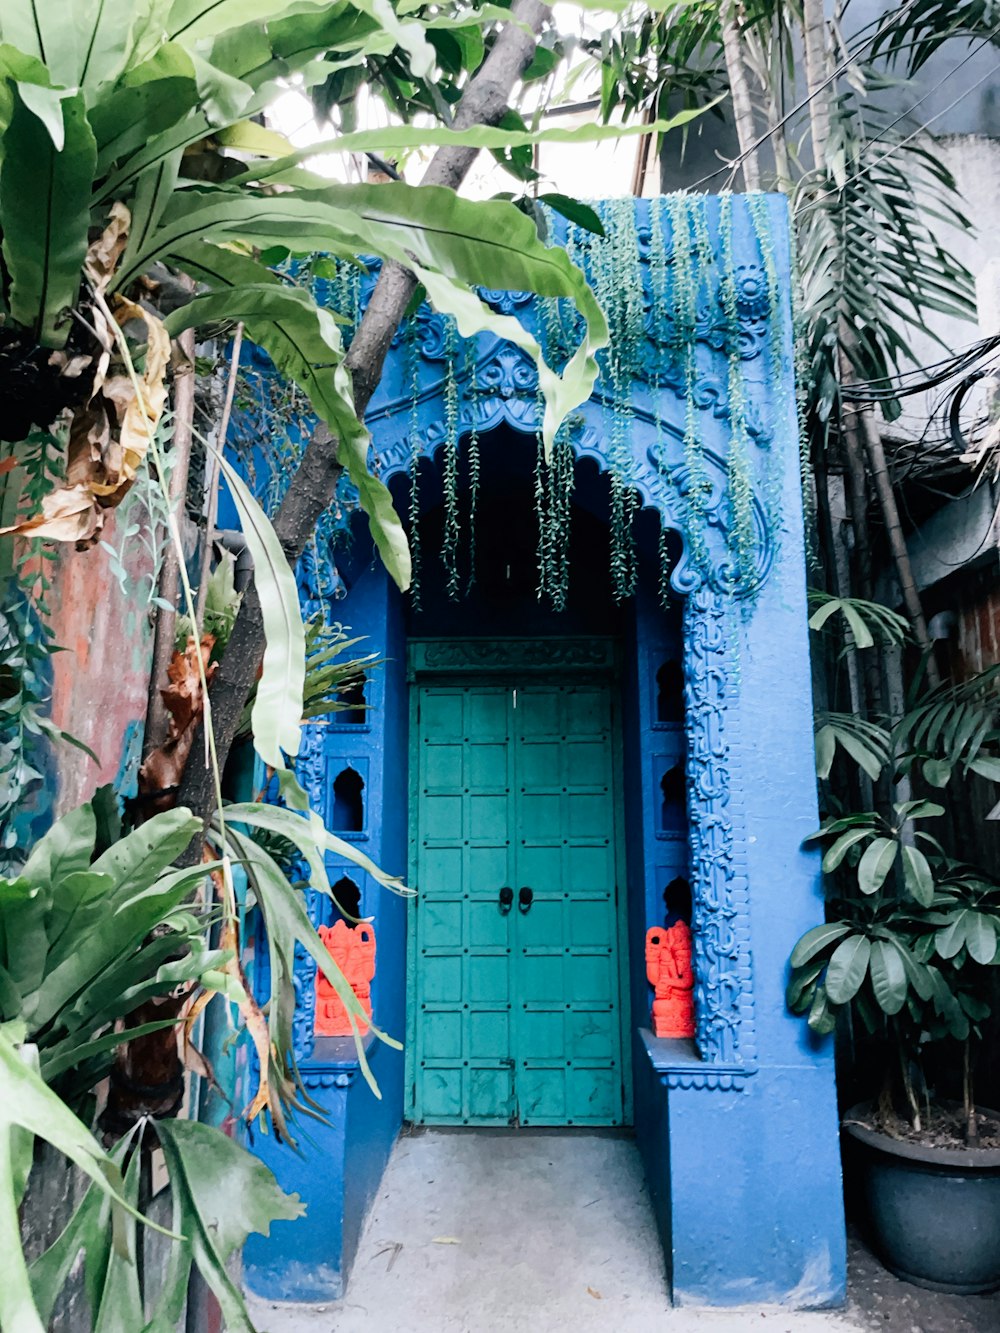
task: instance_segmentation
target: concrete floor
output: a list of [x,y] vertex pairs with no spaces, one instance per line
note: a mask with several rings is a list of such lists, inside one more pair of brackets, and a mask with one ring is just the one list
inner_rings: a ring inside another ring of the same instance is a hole
[[662,1253],[648,1201],[638,1151],[629,1139],[612,1133],[437,1130],[406,1135],[397,1145],[363,1236],[345,1301],[312,1307],[250,1302],[259,1333],[583,1333],[695,1333],[859,1333],[864,1326],[841,1314],[804,1314],[761,1309],[724,1313],[671,1309],[667,1300]]

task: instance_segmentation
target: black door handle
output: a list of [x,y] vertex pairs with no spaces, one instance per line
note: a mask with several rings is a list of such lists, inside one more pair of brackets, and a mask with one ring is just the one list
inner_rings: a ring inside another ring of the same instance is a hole
[[512,887],[504,886],[499,890],[499,902],[501,914],[507,914],[511,909],[514,895]]
[[530,887],[524,886],[519,891],[518,900],[519,910],[522,914],[526,914],[530,910],[533,900],[533,891]]

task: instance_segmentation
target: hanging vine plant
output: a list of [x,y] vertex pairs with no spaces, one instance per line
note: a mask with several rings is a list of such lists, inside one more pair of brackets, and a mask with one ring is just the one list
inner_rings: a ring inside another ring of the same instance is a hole
[[[601,354],[597,398],[603,405],[609,492],[609,559],[613,596],[620,602],[635,593],[639,567],[635,523],[641,506],[635,433],[637,422],[653,420],[654,443],[649,453],[661,485],[680,494],[687,561],[705,578],[714,577],[712,528],[719,525],[718,504],[704,437],[704,376],[718,375],[711,358],[724,358],[722,401],[713,408],[729,422],[723,510],[726,585],[752,605],[758,582],[761,518],[773,548],[781,526],[782,461],[759,420],[747,367],[758,357],[778,420],[794,419],[796,406],[784,361],[786,334],[767,196],[752,193],[739,213],[730,194],[716,199],[679,193],[651,200],[616,199],[593,205],[597,223],[590,229],[544,212],[553,235],[561,226],[567,256],[584,271],[611,326],[610,344]],[[423,437],[421,408],[426,394],[424,358],[440,363],[441,417],[433,450],[439,458],[443,496],[443,529],[439,553],[446,596],[458,602],[475,583],[476,520],[480,486],[479,398],[477,342],[463,342],[453,319],[437,317],[423,305],[412,314],[403,333],[403,392],[409,397],[409,530],[413,565],[412,606],[420,608],[422,579],[421,470],[432,449]],[[567,421],[548,452],[539,437],[533,488],[538,527],[537,594],[558,612],[566,607],[570,580],[569,542],[575,480],[573,425]],[[376,275],[360,264],[321,257],[282,266],[289,279],[311,284],[317,297],[336,313],[348,344]],[[272,442],[279,489],[307,430],[302,407],[258,377],[251,393],[253,430]],[[562,370],[584,336],[581,317],[565,299],[534,297],[534,326],[547,362]],[[321,543],[336,544],[353,503],[347,489],[322,521]],[[667,604],[674,557],[668,531],[660,526],[658,593]],[[682,398],[681,467],[671,447],[679,428],[664,417],[669,394]]]

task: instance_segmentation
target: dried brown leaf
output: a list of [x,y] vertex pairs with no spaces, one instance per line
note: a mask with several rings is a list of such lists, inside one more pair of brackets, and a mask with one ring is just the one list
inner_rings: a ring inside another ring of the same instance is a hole
[[119,262],[127,244],[132,215],[122,202],[116,200],[112,205],[108,224],[102,233],[89,247],[84,264],[86,275],[97,292],[102,293],[106,290],[117,269]]

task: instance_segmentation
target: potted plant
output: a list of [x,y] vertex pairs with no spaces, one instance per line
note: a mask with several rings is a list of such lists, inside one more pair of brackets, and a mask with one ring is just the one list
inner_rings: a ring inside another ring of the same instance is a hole
[[[818,1033],[831,1033],[842,1014],[866,1031],[879,1050],[884,1076],[872,1099],[849,1109],[842,1124],[870,1213],[875,1244],[887,1266],[901,1278],[938,1290],[969,1293],[1000,1288],[1000,1115],[975,1103],[973,1080],[982,1027],[994,1010],[1000,959],[1000,888],[994,880],[948,857],[935,838],[918,826],[945,811],[932,801],[918,800],[893,805],[891,819],[871,811],[827,820],[813,837],[827,844],[822,867],[848,890],[830,903],[829,922],[806,933],[793,949],[787,1002]],[[938,1097],[934,1070],[961,1069],[961,1101]]]

